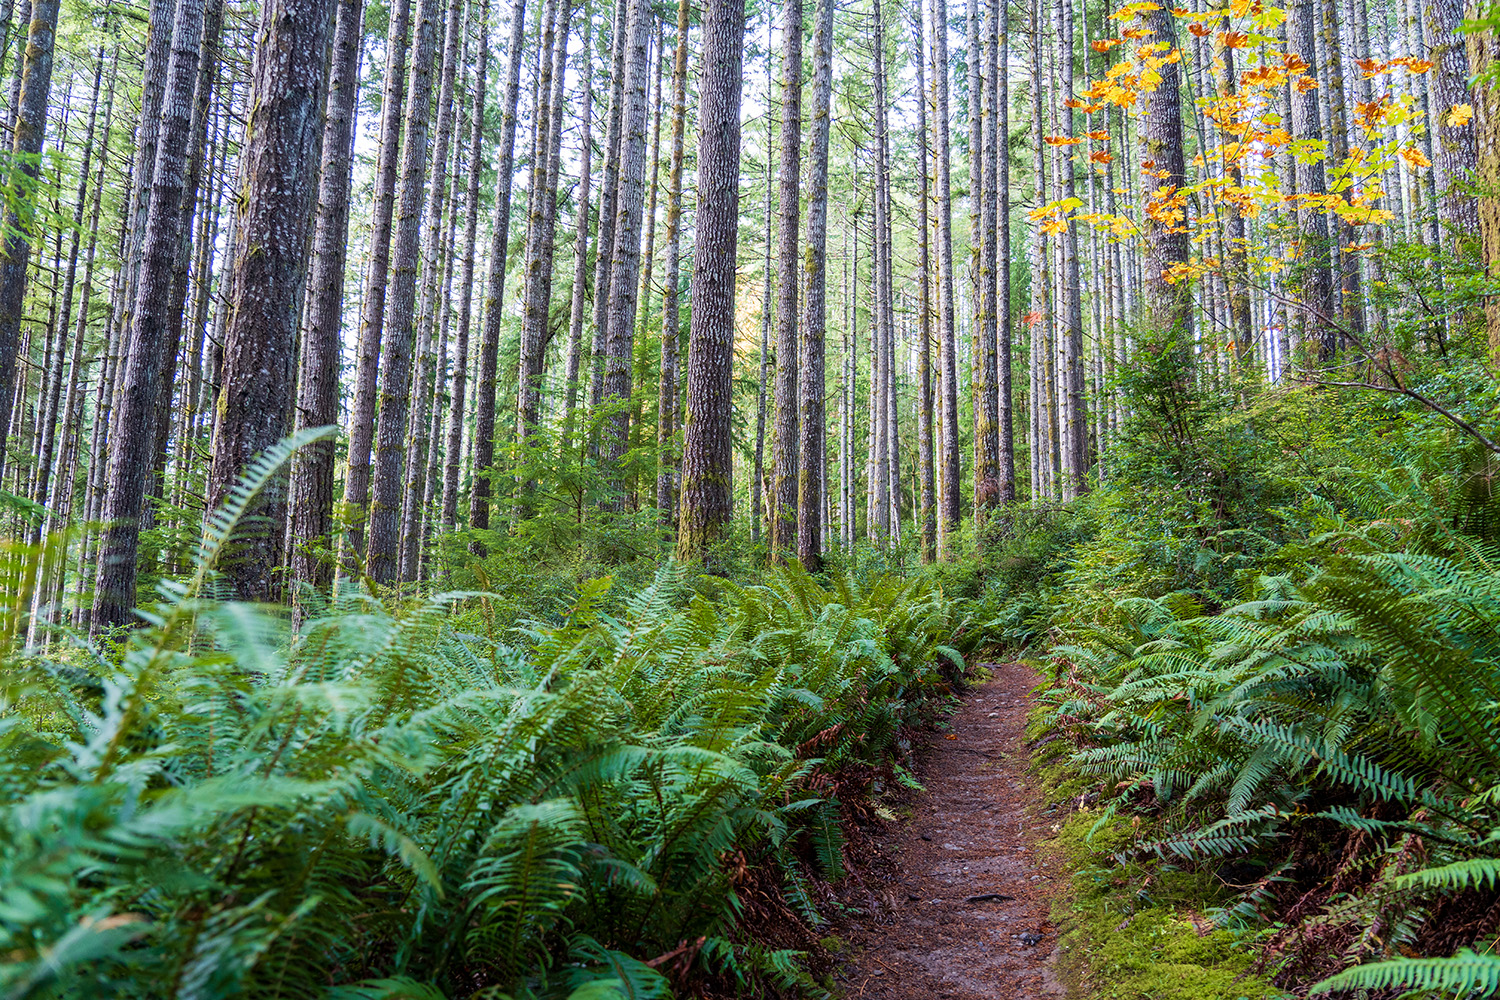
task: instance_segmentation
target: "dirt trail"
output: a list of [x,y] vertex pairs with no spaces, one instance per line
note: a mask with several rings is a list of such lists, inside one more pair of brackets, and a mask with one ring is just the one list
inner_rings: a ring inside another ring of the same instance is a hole
[[913,817],[875,833],[878,854],[864,869],[863,878],[847,880],[842,901],[858,913],[843,919],[834,931],[852,947],[836,978],[850,1000],[951,998],[957,1000],[1060,998],[1066,991],[1052,974],[1057,932],[1048,919],[1050,895],[1060,884],[1035,844],[1051,833],[1052,821],[1041,815],[1024,742],[1025,720],[1035,675],[1021,664],[997,664],[992,680],[969,691],[952,719],[951,734],[933,733],[918,754],[917,777],[927,791],[912,796]]

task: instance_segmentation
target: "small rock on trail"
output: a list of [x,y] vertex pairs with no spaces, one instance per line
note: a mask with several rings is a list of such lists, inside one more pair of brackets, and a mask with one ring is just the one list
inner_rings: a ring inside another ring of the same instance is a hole
[[843,918],[831,931],[851,947],[836,977],[846,997],[862,1000],[972,1000],[1060,998],[1067,992],[1052,972],[1058,932],[1049,919],[1050,895],[1060,885],[1056,873],[1036,850],[1036,842],[1052,834],[1051,823],[1042,818],[1023,740],[1031,691],[1039,678],[1023,664],[992,664],[993,679],[968,691],[952,720],[950,733],[933,733],[918,755],[917,777],[927,791],[912,796],[913,817],[874,832],[875,852],[859,878],[846,880],[842,901],[859,913]]

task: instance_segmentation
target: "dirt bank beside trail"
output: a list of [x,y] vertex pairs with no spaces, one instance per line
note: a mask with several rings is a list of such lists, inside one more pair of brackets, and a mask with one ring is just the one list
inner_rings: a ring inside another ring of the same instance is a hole
[[1063,996],[1065,991],[1052,972],[1058,932],[1049,919],[1050,895],[1063,885],[1036,844],[1052,833],[1052,820],[1042,816],[1023,740],[1030,693],[1038,678],[1027,668],[1015,663],[990,665],[994,679],[967,692],[947,734],[934,732],[917,755],[916,777],[927,789],[911,796],[911,818],[874,832],[875,854],[840,890],[844,904],[857,912],[840,919],[831,931],[849,947],[835,978],[847,997],[861,1000],[948,998],[955,1000],[1020,1000]]

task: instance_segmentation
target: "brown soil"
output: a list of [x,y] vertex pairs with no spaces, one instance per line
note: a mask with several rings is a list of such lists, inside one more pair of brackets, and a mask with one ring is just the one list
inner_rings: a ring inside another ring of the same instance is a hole
[[1052,822],[1043,817],[1024,741],[1026,716],[1036,676],[1022,664],[990,664],[994,679],[969,691],[951,721],[951,732],[930,734],[917,753],[916,776],[926,790],[911,797],[912,818],[874,831],[873,856],[862,868],[862,877],[846,880],[841,899],[850,912],[831,931],[851,947],[837,978],[849,1000],[950,998],[957,1000],[1056,998],[1066,993],[1052,972],[1058,934],[1049,920],[1049,895],[1061,884],[1047,858],[1037,852],[1037,842],[1052,833]]

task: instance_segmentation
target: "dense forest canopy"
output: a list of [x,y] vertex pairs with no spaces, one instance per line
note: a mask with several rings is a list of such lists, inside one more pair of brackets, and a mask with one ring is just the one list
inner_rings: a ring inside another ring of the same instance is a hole
[[90,996],[549,997],[818,995],[818,933],[855,841],[911,778],[912,733],[933,726],[989,650],[1036,657],[1050,672],[1037,715],[1089,791],[1071,805],[1141,885],[1233,858],[1249,874],[1201,903],[1260,954],[1265,990],[1423,988],[1454,997],[1500,989],[1499,576],[1500,8],[1448,0],[1134,0],[678,0],[0,0],[0,212],[0,614],[0,885],[0,995]]

